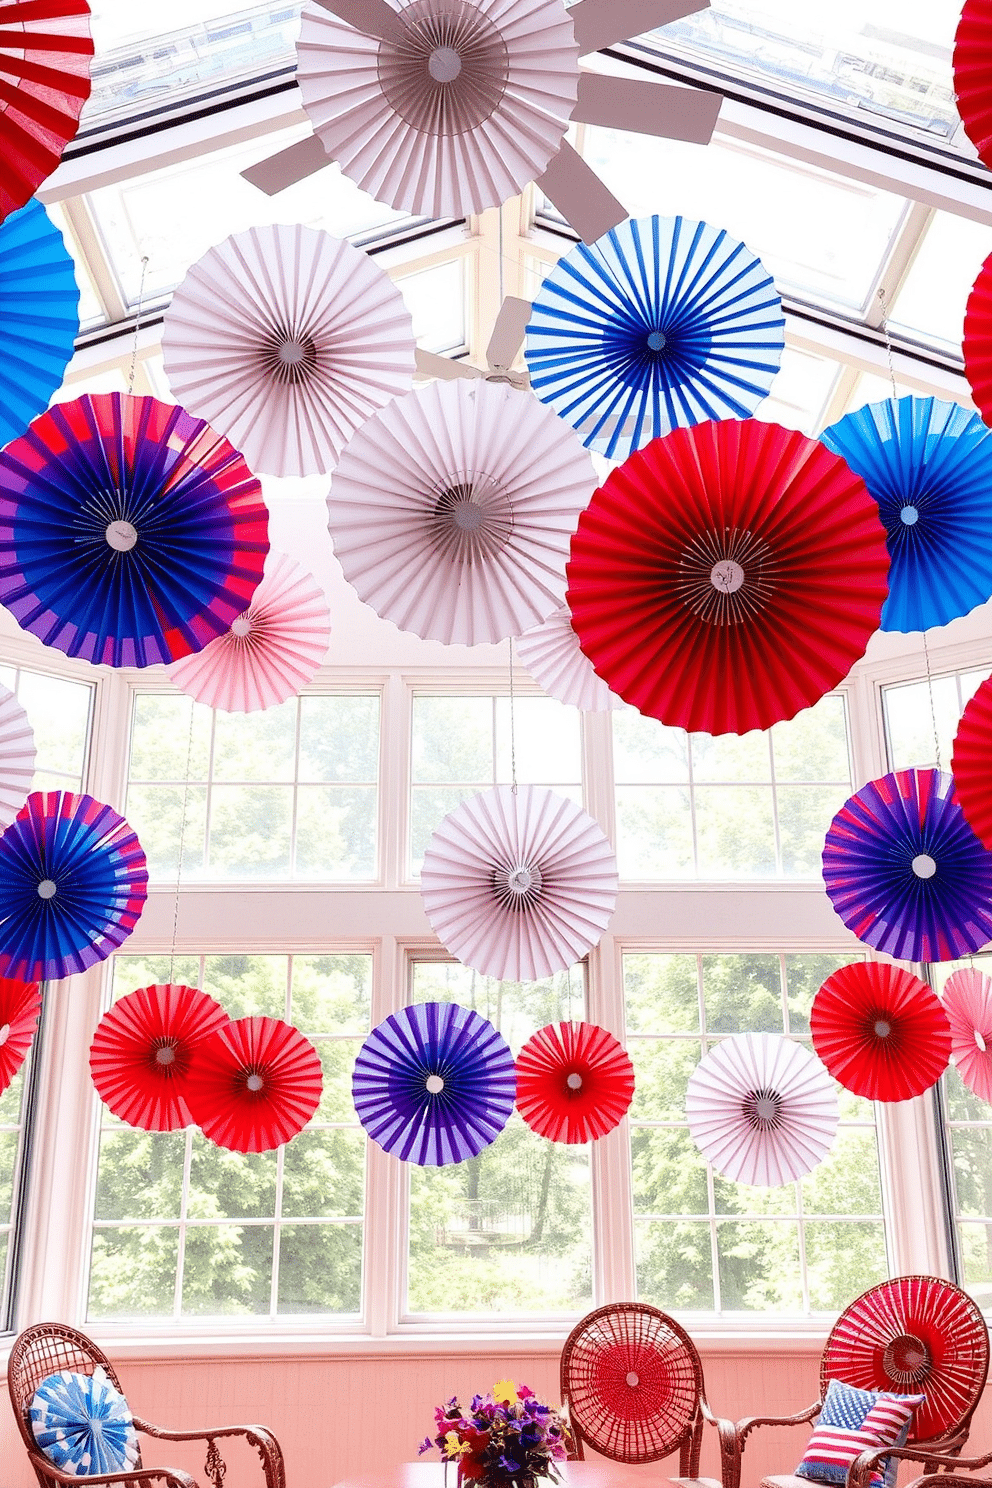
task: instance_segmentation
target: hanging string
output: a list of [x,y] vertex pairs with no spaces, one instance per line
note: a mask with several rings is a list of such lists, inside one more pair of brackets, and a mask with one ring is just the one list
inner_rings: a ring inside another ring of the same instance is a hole
[[894,366],[893,349],[888,326],[886,294],[884,288],[879,287],[877,293],[881,308],[881,327],[884,337],[889,374],[892,388],[893,401],[898,401],[898,394]]
[[498,209],[498,282],[500,307],[504,299],[504,231],[503,204],[501,203]]
[[509,700],[510,722],[511,772],[512,791],[515,796],[518,792],[516,765],[515,734],[515,705],[514,680],[513,637],[509,637]]
[[141,260],[142,268],[136,309],[133,342],[128,384],[128,394],[133,395],[138,351],[138,346],[146,276],[149,260],[148,256],[143,256]]
[[196,703],[190,698],[190,717],[179,840],[175,901],[169,976],[169,983],[174,982],[183,865],[194,733],[195,711]]
[[927,633],[923,630],[922,637],[932,725],[934,748],[934,756],[937,770],[941,770],[941,752],[937,722],[931,665],[927,642]]

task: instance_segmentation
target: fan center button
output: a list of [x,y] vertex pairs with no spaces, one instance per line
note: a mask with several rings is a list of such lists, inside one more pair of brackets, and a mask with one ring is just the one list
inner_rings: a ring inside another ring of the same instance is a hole
[[443,1078],[436,1074],[430,1074],[426,1079],[425,1084],[427,1091],[431,1094],[438,1094],[443,1091],[445,1083]]
[[132,550],[138,540],[137,529],[130,523],[124,520],[117,520],[109,523],[105,530],[106,541],[111,548],[118,552],[126,552]]
[[715,564],[711,569],[710,580],[713,588],[720,592],[730,594],[734,593],[741,588],[745,579],[745,571],[739,563],[729,559],[725,559]]
[[427,65],[429,74],[434,81],[442,84],[454,81],[460,74],[462,70],[462,59],[454,48],[447,46],[439,46],[434,49],[429,56]]
[[920,853],[913,858],[911,865],[913,873],[920,879],[930,879],[937,873],[937,864],[933,857],[926,853]]
[[54,897],[57,891],[57,884],[52,880],[46,878],[39,882],[37,892],[41,899],[48,900]]
[[638,1387],[640,1382],[638,1373],[631,1371],[626,1374],[626,1382],[629,1387],[633,1389]]

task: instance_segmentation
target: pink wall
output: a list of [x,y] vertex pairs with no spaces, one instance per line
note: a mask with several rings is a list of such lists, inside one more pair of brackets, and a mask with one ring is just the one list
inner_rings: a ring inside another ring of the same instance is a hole
[[[441,1353],[270,1358],[245,1356],[223,1359],[153,1360],[134,1355],[133,1345],[118,1356],[119,1370],[134,1411],[146,1418],[176,1427],[259,1421],[270,1427],[280,1440],[287,1462],[288,1488],[328,1488],[349,1474],[381,1469],[415,1456],[416,1444],[431,1429],[433,1405],[456,1392],[466,1395],[489,1388],[499,1376],[525,1381],[546,1398],[557,1399],[557,1350],[517,1352],[495,1340],[490,1350],[446,1356]],[[718,1413],[736,1418],[746,1414],[797,1411],[815,1398],[818,1350],[799,1352],[769,1346],[759,1353],[703,1344],[704,1364],[709,1402]],[[744,1488],[753,1488],[764,1472],[790,1471],[802,1451],[805,1428],[763,1429],[753,1435],[745,1459]],[[0,1404],[0,1488],[35,1488],[8,1404]],[[163,1456],[157,1448],[145,1454],[147,1463],[185,1467],[203,1485],[202,1454],[172,1447]],[[226,1488],[254,1488],[261,1482],[255,1458],[231,1453]],[[992,1450],[992,1406],[987,1393],[971,1436],[975,1452]],[[706,1433],[703,1472],[718,1474],[715,1433]],[[658,1480],[657,1466],[644,1469],[645,1476]],[[674,1458],[668,1471],[678,1472]]]

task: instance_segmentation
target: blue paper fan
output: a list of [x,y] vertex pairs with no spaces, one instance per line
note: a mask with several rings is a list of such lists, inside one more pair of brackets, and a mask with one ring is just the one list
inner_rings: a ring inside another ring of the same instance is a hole
[[52,394],[61,386],[79,328],[79,294],[73,262],[65,246],[61,232],[53,225],[40,201],[34,200],[8,217],[0,227],[0,447],[21,434],[36,415],[47,408]]
[[507,1043],[493,1025],[473,1011],[452,1003],[426,1003],[408,1006],[379,1024],[365,1041],[355,1062],[352,1086],[355,1107],[364,1128],[386,1152],[422,1166],[440,1166],[476,1156],[500,1134],[512,1112],[515,1096],[515,1064]]
[[610,457],[622,458],[654,438],[704,420],[749,416],[767,393],[780,363],[784,342],[784,317],[775,285],[760,261],[739,241],[707,223],[655,216],[627,221],[590,246],[580,244],[559,261],[537,296],[526,334],[526,356],[534,392],[576,430],[586,445]]
[[930,398],[907,397],[866,406],[850,413],[822,433],[821,441],[860,475],[878,505],[890,555],[889,596],[882,610],[880,628],[885,631],[907,632],[928,630],[963,615],[992,597],[992,432],[978,415],[957,405]]
[[32,1398],[29,1409],[32,1431],[39,1448],[62,1472],[84,1478],[99,1474],[122,1472],[137,1464],[139,1456],[138,1438],[126,1400],[108,1379],[103,1369],[98,1367],[91,1376],[65,1371],[53,1374],[42,1380]]

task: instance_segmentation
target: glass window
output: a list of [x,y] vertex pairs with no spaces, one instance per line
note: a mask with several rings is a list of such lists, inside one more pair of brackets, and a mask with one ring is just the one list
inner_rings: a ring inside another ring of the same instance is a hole
[[182,846],[182,879],[236,880],[303,879],[318,881],[367,881],[376,878],[379,729],[379,698],[375,695],[305,695],[257,714],[237,715],[216,712],[179,694],[137,693],[134,701],[126,814],[146,849],[152,880],[175,880]]
[[926,231],[891,311],[890,321],[893,328],[905,331],[910,337],[951,349],[956,356],[960,352],[967,299],[982,264],[992,250],[992,232],[989,227],[945,212],[937,212]]
[[351,1067],[369,1025],[372,957],[355,953],[299,956],[248,955],[169,958],[120,955],[114,961],[114,997],[156,982],[181,981],[202,986],[233,1018],[261,1015],[289,1020],[316,1045],[324,1071],[323,1097],[315,1117],[294,1140],[273,1152],[246,1155],[217,1147],[194,1128],[174,1133],[149,1133],[127,1127],[102,1107],[87,1317],[101,1319],[360,1313],[361,1297],[365,1140],[350,1098]]
[[0,1334],[8,1327],[12,1319],[15,1299],[14,1250],[24,1172],[24,1163],[28,1129],[29,1091],[37,1055],[37,1034],[28,1056],[8,1087],[0,1095]]
[[396,278],[396,284],[412,317],[414,339],[423,349],[439,354],[461,349],[467,345],[466,303],[464,260],[460,258],[417,273]]
[[809,1012],[813,996],[827,976],[852,959],[849,955],[763,953],[704,955],[628,953],[623,957],[628,1043],[637,1082],[630,1117],[633,1169],[636,1257],[639,1297],[666,1310],[796,1314],[835,1311],[887,1272],[873,1106],[840,1089],[841,1125],[829,1156],[802,1181],[774,1188],[753,1187],[724,1180],[711,1169],[690,1138],[685,1111],[686,1083],[699,1060],[720,1037],[749,1030],[784,1034],[809,1047]]
[[87,759],[93,690],[92,685],[8,665],[0,667],[0,684],[14,692],[25,711],[34,734],[36,751],[35,770],[32,789],[36,791],[63,790],[77,792],[83,789]]
[[883,709],[889,767],[893,770],[940,767],[945,773],[950,771],[954,736],[964,707],[987,676],[987,670],[983,668],[885,687],[882,691]]
[[[477,1158],[442,1168],[410,1168],[410,1239],[407,1311],[411,1314],[535,1314],[583,1312],[592,1305],[591,1200],[588,1146],[554,1143],[533,1133],[515,1111],[505,1129]],[[493,981],[453,962],[417,961],[412,966],[411,1002],[455,1001],[480,1013],[501,1030],[515,1056],[529,1036],[547,1023],[584,1017],[583,968],[579,967],[544,981],[524,984]]]

